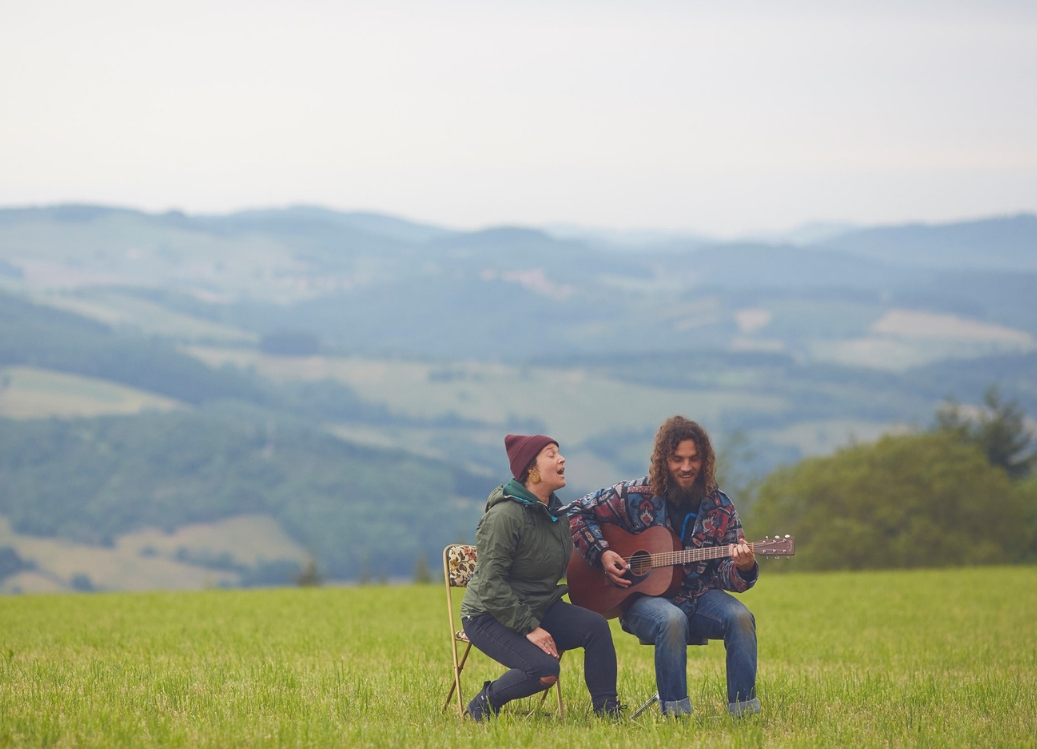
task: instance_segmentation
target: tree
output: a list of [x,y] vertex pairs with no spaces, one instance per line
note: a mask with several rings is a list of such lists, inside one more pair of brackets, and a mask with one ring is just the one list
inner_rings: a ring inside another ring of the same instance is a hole
[[746,526],[795,535],[797,551],[789,566],[804,569],[872,569],[1014,562],[1033,541],[1026,526],[1023,494],[1003,470],[992,465],[979,447],[946,430],[926,433],[885,437],[873,444],[852,446],[827,457],[810,459],[771,474],[760,487],[759,497]]
[[1016,399],[1004,401],[997,386],[992,384],[984,394],[984,407],[975,418],[970,418],[961,405],[955,401],[949,399],[936,414],[937,429],[957,435],[960,439],[977,445],[983,450],[991,464],[1002,467],[1012,479],[1022,479],[1029,475],[1037,464],[1037,450],[1032,436],[1025,425],[1025,413]]
[[723,491],[734,499],[741,512],[748,512],[753,504],[760,481],[750,470],[750,466],[756,455],[745,432],[738,430],[730,433],[717,448],[716,475],[717,484]]
[[300,573],[295,578],[296,585],[300,587],[315,587],[321,585],[322,581],[322,577],[319,572],[318,567],[315,560],[311,559],[306,564]]
[[1018,556],[1018,561],[1030,563],[1037,563],[1037,474],[1017,483],[1017,489],[1024,507],[1025,519],[1024,534],[1023,538],[1029,537],[1029,545],[1020,545],[1020,552]]
[[420,553],[416,561],[414,576],[414,584],[430,584],[432,580],[426,556]]
[[74,590],[81,592],[91,592],[96,589],[90,577],[84,573],[76,573],[71,579],[71,585]]
[[35,563],[21,558],[13,547],[9,546],[0,546],[0,580],[22,571],[35,568]]

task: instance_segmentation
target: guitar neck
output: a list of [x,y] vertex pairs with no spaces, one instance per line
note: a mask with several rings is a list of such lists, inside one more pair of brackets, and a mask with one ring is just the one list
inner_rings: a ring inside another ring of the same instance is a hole
[[[685,549],[678,551],[673,551],[651,554],[651,567],[659,567],[681,565],[701,561],[732,556],[733,545],[726,545]],[[754,549],[754,544],[749,543],[750,549]]]
[[[678,566],[704,560],[732,557],[735,546],[731,544],[698,548],[681,549],[681,542],[674,532],[664,525],[651,526],[636,534],[631,534],[610,523],[601,525],[602,534],[610,549],[628,563],[626,578],[631,581],[631,585],[622,587],[615,584],[599,563],[589,563],[582,554],[574,553],[568,566],[567,577],[571,602],[611,618],[620,615],[631,595],[659,596],[677,594],[685,574]],[[795,548],[794,537],[784,536],[764,539],[748,544],[756,556],[793,556]]]

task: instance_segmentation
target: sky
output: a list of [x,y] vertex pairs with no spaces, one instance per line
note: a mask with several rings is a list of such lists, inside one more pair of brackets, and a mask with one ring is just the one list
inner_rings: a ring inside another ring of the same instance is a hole
[[685,231],[726,237],[786,230],[812,222],[846,222],[863,225],[950,221],[1037,211],[1037,3],[1012,0],[776,0],[762,1],[466,0],[349,2],[342,0],[179,0],[175,2],[0,0],[0,207],[76,202],[205,213],[300,204],[381,212],[455,228],[565,224],[625,230]]

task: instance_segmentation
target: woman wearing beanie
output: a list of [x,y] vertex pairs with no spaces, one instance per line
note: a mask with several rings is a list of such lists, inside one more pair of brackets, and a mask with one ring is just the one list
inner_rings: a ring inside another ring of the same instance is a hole
[[475,647],[510,669],[497,680],[486,683],[468,705],[468,714],[477,721],[489,720],[506,703],[547,689],[558,680],[560,653],[578,647],[585,647],[584,674],[595,713],[617,717],[620,707],[616,694],[617,667],[615,651],[608,623],[601,615],[560,600],[568,588],[560,584],[573,549],[569,524],[555,491],[565,486],[564,461],[557,442],[548,436],[506,435],[505,445],[514,479],[492,491],[476,532],[477,562],[462,602],[461,613],[464,630]]

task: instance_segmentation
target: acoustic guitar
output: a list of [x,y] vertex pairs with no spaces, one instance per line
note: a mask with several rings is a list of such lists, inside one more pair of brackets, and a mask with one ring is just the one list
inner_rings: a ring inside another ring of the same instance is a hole
[[[601,524],[601,530],[612,551],[618,553],[630,565],[625,578],[632,580],[632,585],[626,588],[617,586],[608,578],[600,564],[591,566],[579,552],[573,553],[568,566],[567,577],[570,600],[574,604],[602,614],[608,618],[619,616],[632,597],[640,595],[656,596],[676,594],[684,574],[680,565],[731,556],[733,545],[725,545],[682,549],[680,539],[665,526],[653,526],[638,534],[630,534],[611,524]],[[793,556],[795,549],[795,540],[791,535],[749,543],[756,556]]]

